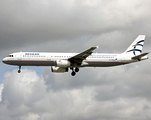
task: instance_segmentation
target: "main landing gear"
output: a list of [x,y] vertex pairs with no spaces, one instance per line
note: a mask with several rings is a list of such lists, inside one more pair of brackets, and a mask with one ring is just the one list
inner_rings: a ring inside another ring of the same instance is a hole
[[19,66],[18,74],[19,73],[21,72],[21,66]]
[[73,68],[69,68],[72,70],[71,75],[74,76],[77,74],[75,73],[79,71],[79,68],[76,67],[75,69]]

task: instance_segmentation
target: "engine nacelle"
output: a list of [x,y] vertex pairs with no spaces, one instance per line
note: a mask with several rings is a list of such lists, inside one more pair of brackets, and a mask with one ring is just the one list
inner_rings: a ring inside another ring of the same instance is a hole
[[68,68],[65,68],[53,66],[51,68],[52,73],[53,72],[59,73],[68,72]]
[[56,60],[56,63],[58,67],[68,67],[72,64],[67,60]]

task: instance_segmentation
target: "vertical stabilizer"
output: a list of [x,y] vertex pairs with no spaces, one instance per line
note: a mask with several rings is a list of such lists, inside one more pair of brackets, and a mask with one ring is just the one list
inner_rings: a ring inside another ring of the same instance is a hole
[[142,52],[143,47],[145,39],[145,35],[139,35],[134,41],[128,48],[124,53],[126,53],[130,54],[134,56],[141,54]]

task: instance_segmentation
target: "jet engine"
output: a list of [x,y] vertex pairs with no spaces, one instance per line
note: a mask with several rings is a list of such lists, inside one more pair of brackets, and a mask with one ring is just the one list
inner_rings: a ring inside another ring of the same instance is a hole
[[68,68],[59,67],[53,66],[51,68],[52,73],[53,72],[59,73],[68,72]]
[[67,60],[56,60],[56,63],[58,67],[68,67],[72,64]]

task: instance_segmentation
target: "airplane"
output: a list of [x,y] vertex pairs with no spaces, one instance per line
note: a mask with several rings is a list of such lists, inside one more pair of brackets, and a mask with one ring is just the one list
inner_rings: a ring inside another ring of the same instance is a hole
[[145,56],[150,52],[142,53],[142,51],[145,39],[145,35],[139,35],[129,47],[124,52],[119,54],[99,53],[93,53],[93,51],[99,46],[93,47],[92,47],[83,52],[79,53],[59,53],[31,52],[18,52],[10,54],[6,57],[4,58],[2,62],[9,65],[14,65],[19,66],[18,74],[19,73],[21,72],[21,66],[51,66],[51,70],[52,72],[61,73],[68,72],[69,68],[70,69],[72,70],[71,75],[73,76],[77,75],[76,74],[79,70],[79,68],[86,67],[107,67],[116,66],[133,63],[139,61],[148,59],[148,56]]

